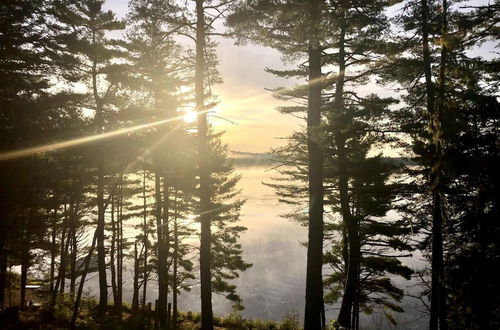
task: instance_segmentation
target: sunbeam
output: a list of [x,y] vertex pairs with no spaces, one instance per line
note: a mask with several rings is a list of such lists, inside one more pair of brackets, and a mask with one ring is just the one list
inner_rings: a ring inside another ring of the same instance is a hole
[[[181,120],[179,121],[184,121],[185,115],[184,115],[171,118],[160,120],[150,123],[133,126],[95,135],[50,144],[27,148],[19,150],[6,152],[0,154],[0,161],[10,160],[48,152],[56,150],[63,149],[83,144],[114,137],[135,131],[162,125],[171,122]],[[195,113],[196,115],[208,111],[207,109],[206,111]]]

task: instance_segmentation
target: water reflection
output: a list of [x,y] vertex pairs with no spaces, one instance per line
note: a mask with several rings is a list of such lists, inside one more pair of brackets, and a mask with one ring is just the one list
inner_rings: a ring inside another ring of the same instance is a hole
[[[286,212],[286,205],[279,204],[272,188],[262,184],[263,180],[269,182],[272,173],[265,171],[267,167],[261,166],[241,167],[237,170],[243,175],[238,185],[242,191],[242,195],[247,201],[242,210],[241,224],[249,229],[241,237],[244,259],[254,265],[244,272],[236,282],[238,286],[238,293],[242,296],[245,309],[242,314],[246,317],[279,320],[283,318],[287,313],[303,310],[304,296],[306,251],[299,243],[307,238],[306,228],[280,218],[279,214]],[[199,311],[199,289],[195,286],[190,293],[182,293],[179,303],[181,309]],[[231,312],[231,304],[221,297],[214,295],[214,313],[225,314]]]
[[[280,320],[290,313],[302,313],[304,307],[306,250],[300,243],[306,241],[307,233],[306,228],[278,216],[289,211],[289,206],[279,203],[273,189],[261,183],[269,181],[276,172],[267,172],[265,166],[237,167],[242,176],[239,187],[242,191],[242,195],[247,201],[242,210],[241,224],[249,229],[241,237],[244,259],[254,265],[242,274],[236,281],[238,292],[242,297],[245,309],[242,313],[244,317],[274,320]],[[425,316],[416,311],[422,308],[422,304],[412,298],[405,298],[403,304],[407,313],[394,315],[403,329],[425,329],[427,322]],[[182,292],[179,298],[179,308],[184,311],[200,311],[199,287],[195,284],[190,292]],[[369,329],[394,329],[381,313],[371,316],[362,316],[362,323],[366,323]],[[221,296],[213,295],[213,311],[219,315],[231,313],[231,303]],[[132,301],[132,268],[129,264],[124,274],[125,280],[123,289],[125,300]],[[152,277],[148,284],[147,299],[153,302],[158,296],[156,279]],[[87,294],[96,296],[98,292],[97,274],[92,274],[87,286]],[[415,291],[414,281],[407,281],[401,278],[394,278],[397,285],[406,290]],[[412,258],[405,258],[404,262],[414,268],[422,268],[421,255],[416,255]],[[337,306],[327,306],[327,319],[335,318],[338,311]]]

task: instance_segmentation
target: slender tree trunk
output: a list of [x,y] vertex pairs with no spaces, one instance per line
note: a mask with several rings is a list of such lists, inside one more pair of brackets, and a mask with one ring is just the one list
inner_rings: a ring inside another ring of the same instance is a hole
[[[169,272],[168,260],[170,253],[170,231],[169,227],[170,213],[169,215],[170,209],[170,202],[169,189],[167,179],[167,172],[164,173],[163,190],[163,201],[164,205],[163,212],[163,234],[164,236],[163,241],[165,245],[165,264],[166,262],[165,271],[165,277],[164,275],[165,282],[166,292],[167,290],[166,296],[166,300],[168,304]],[[167,329],[170,329],[170,314],[167,310],[167,321],[166,325]]]
[[167,325],[167,289],[165,276],[167,272],[166,257],[162,218],[162,205],[161,182],[161,176],[158,169],[155,173],[155,188],[156,208],[157,234],[158,264],[158,298],[157,311],[160,329],[166,329]]
[[437,233],[433,240],[433,263],[433,269],[436,268],[439,287],[439,320],[440,330],[448,330],[447,317],[447,294],[444,277],[443,227],[444,220],[443,211],[444,207],[443,200],[443,190],[442,186],[443,176],[443,166],[445,150],[445,138],[443,130],[444,118],[444,113],[446,110],[446,94],[445,90],[446,72],[446,65],[448,53],[447,44],[448,30],[447,15],[448,5],[446,0],[442,0],[442,37],[440,67],[440,88],[438,114],[437,133],[439,138],[435,142],[439,166],[437,166],[438,171],[435,183],[433,183],[435,199],[434,209],[433,224],[436,228]]
[[61,296],[64,294],[65,286],[66,269],[67,261],[67,255],[69,250],[70,242],[68,221],[69,222],[67,209],[65,204],[64,206],[64,219],[62,225],[61,239],[60,246],[60,261],[59,268],[54,290],[51,299],[50,308],[54,308],[56,304],[58,295]]
[[146,171],[144,168],[143,177],[143,235],[143,242],[144,256],[143,261],[144,259],[143,268],[143,284],[142,307],[144,311],[146,307],[147,281],[148,283],[148,231],[147,214],[147,210],[146,187]]
[[28,218],[24,223],[25,227],[24,234],[24,244],[22,245],[21,258],[21,265],[20,288],[20,308],[23,309],[25,308],[26,292],[27,277],[27,273],[29,268],[30,254],[29,256],[30,248],[30,235],[31,215],[33,211],[30,208],[30,214]]
[[[107,291],[106,266],[106,260],[104,240],[105,220],[104,191],[104,155],[103,155],[101,146],[99,143],[97,152],[97,207],[98,211],[97,232],[97,244],[98,264],[99,286],[99,300],[98,313],[101,317],[106,314],[108,294]],[[102,134],[104,125],[103,109],[101,100],[98,94],[97,81],[97,62],[94,58],[92,65],[92,79],[93,95],[96,107],[95,122],[97,134]],[[93,45],[96,45],[95,35],[93,35]]]
[[116,266],[115,262],[116,258],[115,259],[116,249],[116,234],[117,236],[115,209],[115,198],[114,195],[111,199],[111,232],[112,232],[111,236],[110,257],[110,266],[111,284],[114,303],[115,307],[118,299],[116,279]]
[[26,252],[26,249],[23,249],[21,261],[21,265],[20,286],[20,308],[23,309],[27,306],[25,306],[26,294],[27,274],[29,266],[28,264],[29,260],[28,253],[30,252]]
[[345,141],[341,133],[336,137],[338,153],[339,181],[339,191],[342,217],[347,226],[348,240],[349,245],[347,276],[344,293],[338,318],[338,321],[341,326],[351,329],[351,322],[352,314],[355,301],[358,284],[358,272],[361,255],[360,250],[359,223],[352,215],[349,206],[348,178],[347,167],[347,158],[345,148]]
[[[324,310],[322,273],[323,261],[323,194],[323,153],[317,136],[321,121],[321,94],[322,90],[321,51],[319,40],[311,39],[309,43],[308,57],[309,71],[308,114],[307,113],[308,155],[309,216],[307,262],[305,307],[304,324],[305,329],[315,330],[324,328],[322,319]],[[311,0],[311,23],[314,25],[318,23],[320,7],[320,0]],[[313,38],[319,33],[311,33]]]
[[201,231],[200,236],[200,276],[201,298],[201,330],[213,330],[213,324],[211,272],[211,221],[208,212],[210,208],[210,203],[209,178],[210,174],[208,166],[208,147],[207,124],[207,117],[205,112],[204,95],[204,72],[205,68],[204,57],[204,52],[206,44],[205,35],[205,23],[204,0],[196,0],[196,41],[195,90],[196,108],[198,113],[197,120],[198,139],[199,175],[200,181],[199,186]]
[[81,298],[83,292],[83,288],[85,281],[86,276],[88,273],[88,271],[92,257],[97,241],[97,227],[93,236],[92,244],[89,249],[89,251],[85,261],[83,272],[81,277],[77,294],[74,306],[71,320],[70,325],[70,330],[75,328],[79,310]]
[[51,251],[50,268],[50,273],[49,282],[50,280],[49,289],[49,294],[52,294],[54,290],[55,268],[55,262],[57,250],[57,245],[56,241],[57,235],[57,209],[58,208],[54,207],[52,220],[51,237],[51,246],[50,253]]
[[178,255],[179,257],[178,224],[177,201],[176,199],[176,210],[174,220],[173,237],[174,241],[173,254],[173,267],[172,290],[172,304],[173,308],[172,315],[172,330],[177,330],[178,316],[178,300],[177,294],[178,286]]
[[[488,248],[490,225],[491,219],[498,219],[498,216],[485,215],[484,211],[486,202],[485,193],[485,184],[481,184],[478,189],[478,195],[475,210],[475,216],[477,220],[477,234],[476,238],[479,243],[479,250],[477,274],[474,280],[474,292],[471,303],[472,307],[472,313],[479,316],[477,323],[480,330],[491,330],[490,322],[493,319],[492,314],[494,303],[494,295],[485,294],[496,280],[492,278],[491,273],[488,268],[492,261],[488,257]],[[493,214],[498,212],[492,211]]]
[[335,93],[335,109],[338,113],[336,126],[335,139],[337,148],[339,193],[340,199],[342,217],[347,230],[348,248],[348,258],[347,277],[345,285],[344,293],[338,318],[338,323],[348,329],[352,329],[352,318],[359,278],[358,273],[361,258],[360,251],[359,224],[351,212],[349,204],[349,193],[348,189],[349,183],[348,165],[347,161],[346,140],[343,131],[345,123],[344,122],[346,114],[344,106],[343,93],[345,78],[346,61],[345,56],[345,41],[346,29],[345,8],[341,8],[340,23],[339,54],[339,71]]
[[117,230],[117,238],[116,242],[117,254],[117,267],[116,271],[117,299],[114,305],[115,311],[116,313],[121,314],[122,305],[123,297],[123,184],[120,184],[120,192],[118,200],[118,212],[116,228]]
[[77,270],[76,269],[78,245],[77,230],[77,225],[76,223],[78,215],[78,208],[79,204],[75,203],[73,210],[73,212],[70,216],[70,242],[71,246],[70,257],[70,265],[71,269],[70,280],[70,288],[71,298],[74,299],[75,292],[76,288],[76,274]]
[[133,314],[137,313],[138,309],[139,301],[139,263],[138,246],[137,248],[138,243],[136,240],[134,243],[134,265],[133,286],[132,308],[132,310]]
[[70,219],[69,215],[72,211],[72,204],[70,200],[70,207],[69,214],[67,209],[66,202],[64,205],[64,215],[63,230],[61,240],[60,261],[59,272],[58,274],[60,287],[59,288],[59,295],[63,295],[65,291],[65,285],[67,262],[67,253],[69,249],[70,244],[70,238],[69,225]]
[[[447,329],[446,318],[446,298],[443,283],[443,247],[442,224],[443,221],[441,184],[442,178],[442,146],[443,138],[441,129],[442,107],[444,106],[445,98],[444,91],[446,56],[446,46],[444,42],[442,48],[440,70],[440,100],[437,111],[435,105],[435,92],[432,80],[431,61],[429,45],[429,9],[427,0],[421,0],[422,28],[422,39],[425,81],[426,82],[427,106],[432,134],[432,143],[434,147],[434,152],[432,165],[430,175],[430,179],[432,198],[432,263],[431,305],[430,326],[430,330],[438,330],[438,321],[442,330]],[[446,34],[446,10],[444,10],[443,20],[443,39]],[[446,0],[443,0],[443,10],[447,7]]]

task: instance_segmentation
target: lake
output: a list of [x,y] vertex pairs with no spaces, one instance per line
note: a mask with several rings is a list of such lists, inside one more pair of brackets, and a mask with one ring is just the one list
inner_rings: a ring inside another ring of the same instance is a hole
[[[270,181],[275,172],[270,172],[266,166],[245,166],[236,168],[242,175],[239,185],[243,196],[247,201],[242,210],[241,224],[249,228],[241,237],[244,259],[254,265],[242,274],[236,283],[246,309],[242,313],[244,317],[274,320],[279,320],[291,313],[300,313],[301,320],[304,306],[305,284],[306,248],[300,244],[307,239],[307,228],[279,217],[288,210],[289,206],[279,203],[273,189],[261,183]],[[427,316],[419,312],[422,308],[422,303],[413,298],[405,298],[403,304],[407,313],[395,315],[401,329],[425,329],[427,324]],[[190,292],[183,292],[179,297],[179,309],[186,311],[200,311],[199,287],[195,284]],[[394,329],[385,318],[382,311],[376,311],[374,315],[362,317],[361,323],[368,324],[364,329]],[[231,312],[231,304],[222,297],[214,295],[213,304],[215,314],[227,314]],[[125,273],[124,298],[130,302],[132,294],[131,266]],[[97,277],[95,273],[90,276],[87,288],[88,294],[93,295],[98,293]],[[415,292],[415,280],[394,279],[403,289]],[[154,301],[157,297],[156,282],[153,278],[148,284],[148,301]],[[419,255],[412,258],[405,258],[404,262],[413,267],[422,267],[423,263]],[[336,317],[338,306],[326,306],[328,319]]]

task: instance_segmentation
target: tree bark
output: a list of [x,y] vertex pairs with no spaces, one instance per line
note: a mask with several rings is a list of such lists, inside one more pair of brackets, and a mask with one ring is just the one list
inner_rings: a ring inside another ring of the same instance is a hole
[[120,192],[118,200],[118,205],[117,228],[117,242],[116,240],[117,254],[117,279],[117,300],[114,305],[115,311],[116,313],[121,314],[122,305],[123,297],[123,249],[124,251],[123,242],[124,242],[123,235],[123,184],[120,184]]
[[[309,42],[308,58],[309,68],[309,82],[307,124],[308,146],[308,170],[309,212],[308,241],[307,262],[304,328],[314,330],[323,328],[323,314],[324,310],[322,272],[323,262],[323,201],[324,197],[323,184],[323,158],[322,149],[318,140],[318,131],[321,124],[321,94],[322,90],[321,55],[320,41],[312,38]],[[318,23],[320,0],[311,0],[311,22],[312,26]],[[310,33],[314,37],[318,33]]]
[[115,199],[114,195],[111,199],[111,235],[110,258],[110,266],[111,284],[114,304],[116,305],[118,299],[116,279],[116,265],[115,261],[116,249],[116,227],[115,204]]
[[138,309],[139,301],[139,263],[138,246],[137,248],[138,243],[136,240],[134,243],[134,268],[133,283],[133,287],[132,308],[132,312],[133,314],[137,313]]
[[212,297],[211,278],[211,236],[210,217],[208,213],[210,206],[209,178],[210,174],[208,166],[208,148],[207,125],[207,117],[205,112],[204,97],[204,72],[205,68],[204,57],[204,50],[206,45],[205,36],[205,23],[204,0],[196,0],[196,42],[195,75],[195,93],[197,116],[199,171],[200,223],[201,221],[200,246],[200,276],[201,298],[201,330],[213,330],[213,324]]
[[23,236],[24,244],[22,245],[21,258],[21,266],[20,287],[20,308],[25,309],[26,286],[27,282],[27,273],[29,268],[30,254],[29,255],[30,249],[30,235],[31,215],[33,211],[30,208],[30,213],[29,217],[25,220],[24,224],[26,227],[24,231],[24,238]]
[[[104,194],[104,162],[101,145],[99,144],[97,148],[97,202],[98,215],[97,228],[97,244],[98,264],[99,286],[99,298],[98,315],[102,317],[106,314],[107,304],[107,294],[106,261],[104,241],[105,217]],[[92,79],[93,95],[96,107],[95,121],[97,134],[102,134],[104,125],[103,110],[97,87],[97,63],[94,58],[92,65]],[[95,35],[93,35],[93,45],[96,45]]]
[[54,290],[55,268],[55,263],[57,248],[56,237],[57,239],[57,209],[58,208],[54,207],[52,220],[51,237],[51,246],[50,253],[51,251],[50,260],[50,273],[49,282],[50,280],[49,287],[49,294],[52,294]]
[[97,227],[93,236],[92,244],[89,249],[89,251],[85,261],[84,269],[81,277],[77,294],[74,306],[71,320],[70,325],[70,330],[75,328],[79,310],[81,298],[83,292],[83,288],[90,264],[97,240]]
[[161,182],[161,175],[159,169],[155,173],[155,187],[156,209],[157,235],[158,265],[158,296],[157,311],[160,329],[166,329],[167,325],[167,290],[165,276],[167,270],[163,228],[162,217],[162,205]]
[[173,267],[172,290],[172,304],[173,308],[172,315],[172,330],[177,330],[178,316],[178,303],[177,299],[178,279],[178,257],[179,253],[178,249],[179,245],[178,238],[178,219],[177,212],[174,219],[173,240],[174,238],[173,257]]
[[[60,262],[58,275],[59,291],[59,295],[63,295],[65,291],[65,284],[67,260],[67,256],[70,244],[69,221],[70,221],[66,204],[64,204],[64,217],[62,234],[61,238],[60,257]],[[71,214],[72,206],[70,205],[69,213]],[[57,291],[57,284],[56,289]]]
[[[166,301],[168,306],[168,299],[169,277],[169,267],[168,260],[170,253],[170,231],[169,226],[170,214],[170,201],[169,188],[167,180],[167,170],[164,174],[163,187],[163,238],[165,253],[165,271],[164,276],[166,292]],[[170,313],[167,309],[166,329],[170,329]]]
[[349,204],[349,182],[348,163],[346,147],[346,139],[343,132],[346,124],[344,119],[345,113],[343,94],[345,79],[346,60],[345,45],[346,26],[345,9],[340,7],[341,12],[340,19],[339,56],[339,71],[335,93],[335,109],[338,113],[335,135],[338,161],[338,179],[341,210],[342,217],[347,231],[348,249],[348,256],[347,275],[344,292],[338,319],[339,324],[348,329],[352,329],[353,323],[353,314],[357,291],[359,278],[358,273],[361,255],[360,250],[359,225],[358,221],[352,215]]
[[70,262],[71,271],[70,278],[70,288],[71,298],[74,299],[75,292],[76,288],[76,272],[77,272],[76,268],[78,247],[77,229],[77,225],[76,223],[78,215],[78,203],[75,203],[72,214],[70,214],[70,245],[71,243]]
[[148,264],[148,234],[147,211],[146,187],[146,170],[144,170],[143,177],[143,236],[144,234],[143,241],[144,250],[143,275],[143,287],[142,306],[144,312],[146,305],[147,284],[148,278],[147,266]]
[[[442,227],[443,219],[442,206],[443,208],[441,190],[443,153],[442,146],[443,138],[441,128],[441,121],[445,98],[444,92],[446,53],[446,46],[443,42],[441,53],[440,74],[440,98],[438,107],[436,112],[435,101],[435,92],[432,80],[431,61],[429,43],[429,9],[427,0],[421,0],[422,29],[422,41],[424,68],[427,98],[427,109],[432,135],[432,139],[431,143],[434,148],[434,152],[430,174],[430,180],[432,199],[432,256],[431,265],[432,269],[430,330],[438,330],[438,322],[441,330],[447,329],[446,314],[446,296],[444,291],[443,278],[443,242]],[[446,0],[443,0],[443,26],[442,37],[444,38],[446,34]]]
[[24,248],[23,251],[21,261],[21,265],[20,286],[20,308],[23,309],[25,308],[26,293],[27,275],[28,268],[28,264],[29,256],[28,258],[27,253]]

